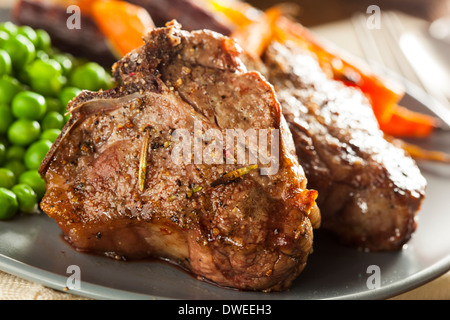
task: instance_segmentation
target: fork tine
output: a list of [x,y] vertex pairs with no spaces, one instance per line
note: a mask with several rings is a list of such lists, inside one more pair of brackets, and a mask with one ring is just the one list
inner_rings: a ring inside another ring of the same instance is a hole
[[364,16],[360,14],[357,14],[352,17],[351,21],[356,35],[356,39],[363,53],[366,62],[373,66],[382,63],[382,58],[379,49],[371,33],[367,30],[366,20]]
[[[400,56],[402,53],[397,49],[393,49],[399,46],[395,42],[394,35],[390,32],[396,32],[398,25],[394,26],[388,11],[382,15],[382,27],[378,30],[369,30],[366,25],[366,16],[359,14],[352,18],[352,22],[357,38],[359,44],[363,52],[368,63],[373,67],[379,69],[382,67],[388,68],[392,71],[395,71],[398,76],[395,78],[406,86],[407,84],[406,79],[414,79],[414,82],[420,84],[419,79],[416,74],[407,61],[405,57]],[[391,30],[389,32],[385,30]]]
[[403,53],[398,44],[398,40],[405,31],[403,26],[397,15],[391,12],[386,12],[383,17],[383,23],[385,27],[382,29],[390,50],[393,58],[398,66],[398,69],[402,72],[400,73],[404,80],[409,80],[404,82],[406,87],[408,87],[410,81],[416,84],[422,88],[420,89],[427,90],[418,76],[416,72],[408,61],[406,57]]
[[404,78],[410,80],[414,79],[417,81],[412,81],[419,85],[428,96],[426,100],[426,105],[443,123],[439,129],[450,130],[450,102],[444,94],[436,90],[432,85],[421,78],[402,49],[399,41],[406,31],[398,16],[392,12],[388,12],[387,15],[388,16],[387,23],[391,25],[389,29],[393,32],[385,32],[391,39],[392,47],[391,45],[392,50],[396,53],[395,56],[399,64],[404,70]]
[[422,80],[410,63],[400,46],[399,38],[404,32],[403,26],[395,13],[389,12],[384,12],[382,18],[382,26],[380,30],[369,30],[366,24],[366,17],[361,14],[354,16],[351,20],[359,44],[367,62],[377,70],[384,67],[395,70],[397,74],[392,76],[403,83],[407,91],[414,92],[419,88],[427,94],[423,101],[426,108],[442,121],[441,129],[450,130],[450,106],[447,99],[444,100],[442,96]]

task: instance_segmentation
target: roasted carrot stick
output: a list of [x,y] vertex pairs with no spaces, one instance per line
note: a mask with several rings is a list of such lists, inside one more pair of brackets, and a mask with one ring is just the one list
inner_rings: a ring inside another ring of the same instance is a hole
[[392,112],[390,120],[387,122],[379,124],[381,129],[385,133],[393,136],[407,138],[420,138],[430,136],[438,124],[437,120],[434,117],[412,111],[406,108],[399,106],[395,106],[395,108]]
[[[232,36],[250,55],[261,56],[271,40],[286,41],[294,41],[300,46],[315,54],[323,69],[330,70],[334,78],[343,82],[350,86],[358,87],[369,99],[381,129],[389,134],[405,137],[427,137],[432,133],[437,124],[437,120],[432,117],[411,111],[397,105],[404,94],[403,88],[397,84],[374,73],[367,66],[340,50],[318,40],[308,29],[284,16],[282,7],[276,6],[264,12],[258,10],[246,3],[236,1],[210,0],[213,9],[227,17],[237,27]],[[119,58],[142,44],[142,37],[154,27],[151,18],[143,8],[122,1],[108,0],[73,0],[81,3],[87,12],[91,14],[102,31],[111,43]]]
[[330,71],[334,78],[343,82],[350,86],[358,87],[370,100],[374,113],[382,129],[397,136],[422,138],[429,136],[437,125],[437,121],[432,117],[411,111],[397,105],[404,95],[404,90],[400,85],[375,73],[366,65],[341,50],[319,40],[306,28],[299,23],[292,21],[283,15],[283,6],[276,6],[260,14],[258,19],[250,19],[235,7],[242,3],[238,1],[225,3],[220,0],[213,0],[215,9],[225,15],[238,26],[233,36],[248,53],[255,55],[260,55],[271,40],[276,40],[281,42],[293,41],[305,49],[315,54],[319,62],[325,71]]
[[290,40],[296,40],[299,44],[315,54],[322,66],[332,70],[333,75],[335,79],[343,81],[348,85],[357,87],[367,96],[371,103],[375,115],[379,123],[381,129],[390,134],[403,137],[407,137],[424,138],[429,136],[436,127],[438,123],[435,118],[421,113],[413,112],[404,107],[397,106],[404,95],[404,90],[400,85],[373,72],[366,65],[345,53],[340,50],[323,43],[314,37],[314,35],[301,25],[290,20],[284,17],[280,17],[276,22],[275,28],[278,38],[285,41]]
[[237,41],[246,52],[255,57],[260,57],[263,53],[273,38],[273,28],[272,26],[276,20],[281,16],[282,12],[278,10],[274,9],[268,11],[264,14],[262,14],[260,19],[251,22],[237,28],[230,37]]
[[320,62],[328,66],[333,70],[335,77],[339,80],[343,80],[342,78],[346,73],[350,72],[358,76],[355,82],[349,82],[346,84],[352,84],[359,87],[365,93],[370,97],[373,106],[374,112],[378,119],[382,122],[389,120],[391,111],[404,95],[404,91],[401,86],[391,81],[373,73],[369,68],[352,57],[338,49],[333,47],[329,44],[322,43],[308,30],[300,24],[292,21],[288,18],[282,17],[276,21],[276,31],[279,38],[285,41],[289,40],[298,42],[315,54]]
[[410,154],[410,156],[417,160],[436,162],[441,163],[450,164],[450,155],[444,152],[432,150],[427,150],[420,147],[416,145],[412,144],[400,139],[395,138],[391,136],[387,135],[386,139],[398,147],[401,148]]
[[215,0],[210,0],[209,2],[213,10],[220,13],[224,16],[232,23],[237,27],[241,28],[251,23],[256,21],[260,18],[261,12],[249,4],[241,1]]
[[425,150],[417,146],[392,137],[424,138],[429,136],[438,125],[438,121],[433,117],[420,113],[414,112],[398,105],[404,94],[403,88],[394,82],[375,74],[363,63],[356,60],[340,50],[320,42],[316,37],[300,24],[283,17],[283,7],[276,6],[259,15],[259,19],[250,19],[235,7],[228,5],[219,0],[212,0],[221,4],[214,7],[238,26],[232,36],[248,53],[260,56],[269,42],[275,40],[282,42],[293,41],[303,48],[315,54],[324,71],[331,71],[331,76],[349,86],[359,87],[364,94],[368,97],[381,128],[386,134],[389,140],[394,141],[400,147],[411,154],[414,158],[423,160],[450,163],[450,155],[442,152]]
[[148,12],[143,8],[124,1],[106,0],[93,1],[90,7],[90,13],[101,31],[110,42],[115,53],[119,58],[143,44],[143,36],[155,27],[153,22]]

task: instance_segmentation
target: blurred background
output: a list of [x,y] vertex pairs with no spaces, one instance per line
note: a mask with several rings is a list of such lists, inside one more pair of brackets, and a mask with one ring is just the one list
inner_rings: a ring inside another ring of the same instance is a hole
[[[292,3],[296,5],[291,11],[295,18],[323,40],[327,40],[342,50],[367,62],[372,68],[390,76],[403,84],[407,92],[414,94],[433,109],[433,113],[446,120],[447,125],[450,129],[450,0],[285,0],[281,1],[269,0],[247,0],[251,5],[263,10],[281,3]],[[72,30],[70,35],[63,32],[59,34],[60,28],[56,26],[65,26],[66,16],[64,10],[58,15],[49,14],[48,18],[39,17],[38,9],[28,6],[28,10],[19,11],[21,23],[30,25],[52,31],[51,38],[65,42],[59,49],[78,55],[92,53],[94,57],[86,56],[109,66],[116,60],[107,44],[94,37],[102,35],[95,31],[95,23],[86,21],[90,31],[86,31],[86,26],[83,31]],[[155,0],[129,0],[129,2],[154,9],[150,12],[153,19],[161,13],[164,24],[173,13],[178,11],[178,18],[185,17],[183,3],[196,0],[159,1]],[[367,9],[372,6],[378,6],[380,15],[380,26],[376,28],[367,27],[371,16]],[[21,0],[26,2],[61,3],[70,3],[72,0]],[[13,7],[19,0],[0,0],[0,8]],[[202,19],[190,19],[193,24],[201,23]],[[179,21],[186,27],[186,21]],[[97,43],[93,47],[90,43]]]
[[[318,36],[334,44],[348,52],[364,60],[375,69],[379,69],[381,73],[389,72],[393,78],[404,85],[407,91],[427,100],[427,104],[450,123],[450,0],[289,0],[285,1],[263,0],[247,0],[251,4],[262,9],[284,2],[296,3],[299,7],[294,16],[304,25],[308,27]],[[367,23],[370,16],[367,12],[368,7],[374,5],[380,7],[381,21],[380,28],[373,29],[367,28]]]
[[[450,14],[450,0],[291,0],[288,2],[295,2],[301,6],[301,11],[299,17],[302,23],[307,26],[314,26],[351,17],[355,13],[365,12],[368,6],[373,5],[377,5],[383,10],[393,10],[400,11],[413,16],[429,21],[433,21],[439,18]],[[260,8],[266,8],[278,3],[287,1],[261,0],[249,0],[248,2]]]
[[[405,86],[406,91],[427,99],[426,104],[432,106],[441,118],[445,118],[450,128],[450,0],[284,0],[280,1],[270,0],[246,0],[252,5],[263,10],[281,3],[292,3],[296,5],[291,14],[305,26],[310,28],[316,35],[366,62],[375,70],[379,69],[381,73],[389,73]],[[374,29],[367,26],[370,16],[369,6],[378,6],[380,13],[380,26]],[[71,49],[87,52],[92,51],[91,41],[79,41]],[[97,45],[95,50],[99,51],[103,50],[109,54],[102,55],[107,62],[115,61],[115,57],[111,56],[107,47],[96,40]],[[0,0],[0,7],[11,7],[18,2],[14,0]],[[159,4],[157,12],[164,12],[170,9],[170,0],[163,5]],[[151,8],[156,0],[131,0],[128,2],[148,4]],[[38,24],[44,29],[55,21],[38,20]],[[67,2],[59,0],[37,0],[48,3]],[[75,37],[63,35],[64,40]],[[32,12],[24,15],[33,16]],[[90,46],[86,50],[83,45]],[[180,1],[172,3],[183,3]]]
[[[403,84],[407,92],[414,94],[434,109],[432,113],[437,114],[450,126],[450,0],[285,0],[281,1],[269,0],[247,0],[251,5],[263,10],[281,3],[295,4],[291,15],[323,40],[327,40],[346,52],[367,62],[373,69],[388,74]],[[40,17],[36,10],[29,6],[27,11],[21,11],[22,23],[53,31],[52,38],[66,42],[60,49],[77,55],[92,53],[94,58],[101,57],[103,65],[110,65],[116,60],[106,43],[97,40],[91,23],[91,40],[86,40],[90,32],[72,30],[72,34],[59,33],[58,28],[53,25],[65,26],[65,12],[56,16],[49,15],[49,19]],[[169,15],[175,11],[184,18],[182,3],[196,0],[159,1],[153,0],[129,0],[129,2],[154,9],[150,12],[153,19],[161,13],[165,24]],[[376,28],[369,28],[368,23],[371,16],[367,9],[372,6],[378,6],[380,15],[380,25]],[[68,3],[72,0],[22,0],[26,2],[61,3]],[[0,7],[13,7],[19,0],[0,0]],[[189,21],[198,24],[197,19]],[[186,27],[186,21],[179,21]],[[94,42],[97,46],[90,46]],[[71,40],[74,44],[70,45]]]
[[[371,5],[377,5],[383,10],[396,10],[428,21],[432,21],[445,16],[450,15],[450,0],[287,0],[283,1],[269,0],[248,0],[248,2],[257,7],[264,9],[276,4],[287,2],[297,3],[301,9],[299,17],[302,23],[307,26],[314,26],[351,17],[354,13],[365,12],[366,8]],[[0,7],[11,7],[17,0],[0,0]]]

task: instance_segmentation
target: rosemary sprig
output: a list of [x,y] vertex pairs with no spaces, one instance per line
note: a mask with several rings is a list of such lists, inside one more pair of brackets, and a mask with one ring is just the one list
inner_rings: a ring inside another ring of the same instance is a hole
[[147,169],[148,155],[150,136],[150,131],[148,128],[145,135],[141,150],[139,168],[139,177],[138,175],[139,183],[139,188],[141,192],[144,191]]
[[187,191],[186,192],[186,198],[191,198],[193,194],[194,194],[201,191],[203,188],[204,187],[200,186],[195,185],[193,186]]
[[215,187],[224,184],[228,183],[237,179],[245,175],[258,168],[257,164],[246,167],[237,169],[226,174],[222,176],[218,179],[211,183],[211,187]]

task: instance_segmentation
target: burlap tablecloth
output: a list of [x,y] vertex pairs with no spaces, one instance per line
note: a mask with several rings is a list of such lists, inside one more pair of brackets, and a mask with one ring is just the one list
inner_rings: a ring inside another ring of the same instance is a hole
[[0,299],[3,300],[83,300],[88,298],[76,296],[69,293],[48,288],[40,284],[28,281],[1,271],[0,272]]

